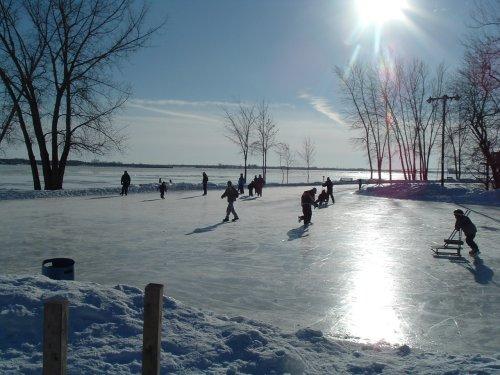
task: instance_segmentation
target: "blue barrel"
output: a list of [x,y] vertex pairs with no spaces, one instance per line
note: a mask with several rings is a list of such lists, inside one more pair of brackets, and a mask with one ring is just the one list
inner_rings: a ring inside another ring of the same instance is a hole
[[74,260],[67,258],[53,258],[44,260],[42,264],[42,273],[43,275],[55,280],[74,280]]

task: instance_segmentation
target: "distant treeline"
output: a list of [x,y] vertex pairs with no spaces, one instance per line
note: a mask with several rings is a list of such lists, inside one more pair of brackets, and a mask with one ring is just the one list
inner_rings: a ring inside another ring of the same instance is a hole
[[[241,169],[244,167],[240,165],[229,165],[225,164],[209,165],[173,164],[157,164],[135,163],[130,163],[95,161],[90,162],[77,160],[68,160],[67,165],[70,166],[82,166],[105,167],[137,168],[172,168],[176,167],[181,168],[216,169]],[[29,165],[29,160],[18,158],[13,158],[9,159],[0,159],[0,165]],[[351,171],[369,171],[369,169],[363,168],[350,168],[328,167],[310,167],[311,170],[328,170]],[[251,163],[248,167],[250,169],[261,169],[261,167]],[[306,167],[300,167],[290,167],[289,170],[306,170]],[[285,169],[285,167],[275,166],[268,166],[269,169]],[[41,161],[37,161],[38,164],[41,164]]]

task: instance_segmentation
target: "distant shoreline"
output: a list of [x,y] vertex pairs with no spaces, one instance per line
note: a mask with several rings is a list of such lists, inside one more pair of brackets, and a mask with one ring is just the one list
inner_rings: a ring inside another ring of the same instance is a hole
[[[186,168],[209,169],[242,169],[245,167],[241,165],[233,165],[219,164],[215,165],[181,164],[160,164],[138,163],[105,162],[97,161],[89,162],[77,160],[69,160],[66,166],[81,166],[104,167],[115,167],[138,168],[149,168],[153,169],[172,168]],[[5,158],[0,160],[0,165],[29,165],[29,160],[17,158]],[[310,170],[321,170],[344,171],[371,171],[367,168],[352,168],[330,167],[311,167]],[[253,164],[247,166],[247,169],[261,169],[261,166]],[[296,167],[290,167],[289,170],[307,170],[307,168],[295,166]],[[267,166],[267,169],[286,169],[286,167],[274,166]],[[393,170],[394,173],[398,173],[403,172],[400,170]],[[41,161],[37,161],[37,164],[41,165]],[[383,172],[387,172],[389,171],[384,169]]]

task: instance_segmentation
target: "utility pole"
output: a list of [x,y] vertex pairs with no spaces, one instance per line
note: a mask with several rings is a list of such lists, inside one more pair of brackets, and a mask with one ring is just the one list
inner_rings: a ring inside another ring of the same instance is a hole
[[446,105],[448,100],[459,100],[460,96],[457,95],[453,96],[444,95],[440,97],[430,97],[427,99],[427,103],[433,103],[431,102],[442,100],[443,105],[442,108],[442,127],[441,148],[441,186],[444,186],[444,162],[445,134],[446,112]]

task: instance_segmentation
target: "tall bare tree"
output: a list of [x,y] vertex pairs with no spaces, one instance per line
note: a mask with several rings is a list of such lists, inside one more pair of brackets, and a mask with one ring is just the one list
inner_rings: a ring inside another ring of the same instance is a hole
[[[472,14],[474,22],[471,26],[471,34],[464,44],[465,48],[464,61],[457,74],[456,85],[461,98],[458,103],[460,112],[463,114],[464,122],[470,134],[470,140],[475,143],[469,147],[481,153],[483,158],[478,158],[476,153],[472,153],[478,163],[482,159],[488,176],[492,176],[493,184],[496,189],[500,189],[500,166],[495,155],[499,151],[500,113],[500,20],[498,16],[500,9],[500,1],[486,1],[477,3],[476,11]],[[481,170],[482,166],[476,166],[476,170]]]
[[278,131],[276,125],[271,116],[268,104],[264,101],[263,101],[257,105],[256,126],[255,128],[256,132],[256,140],[251,144],[252,150],[260,154],[262,163],[262,175],[265,181],[266,180],[267,166],[267,156],[270,149],[276,146],[277,142],[276,138]]
[[372,159],[371,128],[370,118],[365,112],[364,107],[360,98],[360,91],[364,84],[364,68],[358,64],[346,72],[340,67],[335,67],[335,72],[341,84],[341,90],[343,94],[342,101],[345,103],[344,118],[350,120],[352,129],[360,131],[361,136],[354,138],[354,142],[361,145],[365,149],[369,165],[370,173],[370,179],[373,179],[373,163]]
[[[280,166],[282,166],[282,170],[284,169],[286,172],[286,182],[288,185],[289,181],[289,171],[292,166],[293,166],[294,162],[294,157],[289,144],[287,143],[279,143],[277,146],[277,154],[279,155],[280,161]],[[283,175],[282,184],[284,179],[285,175],[284,173]]]
[[299,151],[298,152],[300,158],[301,158],[305,165],[307,170],[307,181],[309,184],[310,176],[310,169],[312,164],[313,164],[315,156],[315,146],[313,142],[310,138],[311,137],[305,137],[303,141],[301,150]]
[[243,157],[244,161],[244,178],[247,179],[247,172],[248,158],[252,143],[252,136],[257,122],[257,118],[255,106],[247,106],[241,103],[240,103],[236,111],[231,111],[227,108],[222,108],[224,115],[224,125],[226,133],[226,137],[239,148],[239,150]]
[[162,25],[146,27],[145,22],[148,11],[146,4],[139,5],[133,0],[122,0],[115,2],[103,0],[24,0],[14,1],[0,0],[0,59],[3,63],[0,72],[1,83],[12,101],[23,136],[32,168],[35,189],[39,189],[38,172],[31,144],[36,144],[41,161],[45,190],[62,189],[67,160],[71,152],[86,152],[102,154],[112,149],[119,148],[124,138],[118,129],[113,126],[113,115],[122,107],[129,95],[128,88],[112,79],[114,69],[130,54],[145,46],[149,39]]

